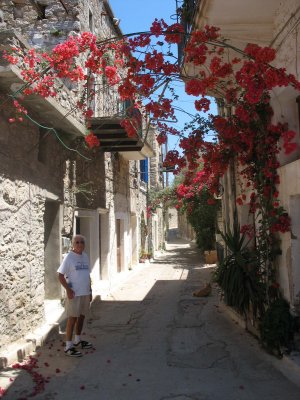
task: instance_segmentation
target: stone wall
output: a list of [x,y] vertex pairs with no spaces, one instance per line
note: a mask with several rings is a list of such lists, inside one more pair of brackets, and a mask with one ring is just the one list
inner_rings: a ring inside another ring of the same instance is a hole
[[95,153],[89,155],[90,160],[86,160],[80,157],[77,157],[76,166],[76,182],[75,186],[76,202],[77,206],[81,208],[86,208],[95,209],[99,207],[105,208],[106,204],[105,180],[106,178],[104,160],[104,153],[98,151]]
[[[102,278],[112,281],[118,273],[129,269],[138,257],[133,254],[136,250],[137,237],[138,233],[133,224],[133,219],[139,215],[141,204],[138,188],[134,182],[134,176],[133,172],[136,168],[136,161],[126,161],[122,156],[117,153],[105,153],[106,198],[106,203],[107,213],[101,215],[101,264]],[[117,248],[117,220],[120,220],[121,246],[120,245],[121,259],[121,265],[118,269]]]
[[2,270],[1,277],[1,284],[0,321],[0,348],[4,346],[39,324],[43,316],[44,286],[44,243],[39,239],[44,237],[43,215],[44,211],[44,200],[40,189],[33,184],[19,180],[13,180],[0,176],[0,195],[1,221],[0,244],[1,242],[0,262]]
[[173,208],[168,208],[167,212],[168,214],[168,221],[169,229],[177,229],[178,227],[178,213],[177,209]]
[[[0,10],[3,16],[3,23],[0,22],[0,31],[8,29],[12,30],[26,40],[29,46],[42,50],[52,48],[58,44],[63,42],[71,35],[77,35],[81,32],[86,31],[90,31],[96,35],[100,40],[120,35],[120,31],[112,16],[110,8],[105,0],[64,0],[65,8],[59,0],[39,0],[40,6],[35,6],[28,0],[3,0],[0,5]],[[96,116],[102,116],[105,107],[106,116],[110,116],[116,112],[120,107],[116,90],[105,85],[102,79],[98,78],[93,82],[94,88],[97,93],[94,101],[92,102],[91,107],[94,111]],[[57,98],[61,106],[69,113],[76,118],[83,124],[84,122],[77,108],[77,102],[81,95],[83,88],[76,83],[64,80],[64,88],[59,90]],[[57,80],[57,86],[61,87],[62,82]]]
[[18,32],[28,40],[28,43],[34,47],[47,48],[53,47],[58,43],[62,42],[71,34],[75,34],[84,31],[91,31],[98,37],[104,39],[115,35],[115,26],[113,21],[106,9],[105,2],[100,0],[63,0],[66,6],[66,10],[59,0],[39,0],[40,7],[36,7],[28,0],[2,0],[0,9],[2,10],[4,22],[2,27],[11,28]]
[[178,234],[181,238],[192,241],[195,240],[195,233],[190,223],[188,222],[186,214],[184,214],[178,213]]
[[[63,178],[65,170],[66,153],[52,135],[42,138],[38,127],[26,122],[16,125],[7,124],[7,113],[0,113],[0,142],[1,146],[0,169],[0,249],[0,262],[2,269],[1,279],[0,326],[0,343],[2,347],[10,342],[19,338],[40,323],[43,319],[45,291],[45,274],[44,253],[46,228],[44,219],[46,202],[50,201],[59,204],[63,199]],[[45,143],[47,144],[47,152],[42,151]]]

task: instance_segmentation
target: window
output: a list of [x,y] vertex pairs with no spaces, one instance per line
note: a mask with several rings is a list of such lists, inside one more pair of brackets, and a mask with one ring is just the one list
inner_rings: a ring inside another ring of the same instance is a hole
[[92,33],[94,30],[94,26],[93,15],[90,9],[89,10],[89,28]]
[[148,159],[145,159],[140,161],[140,178],[142,182],[148,183]]
[[41,20],[46,19],[46,12],[47,4],[43,4],[45,3],[42,1],[36,3],[36,8],[38,15],[38,20]]

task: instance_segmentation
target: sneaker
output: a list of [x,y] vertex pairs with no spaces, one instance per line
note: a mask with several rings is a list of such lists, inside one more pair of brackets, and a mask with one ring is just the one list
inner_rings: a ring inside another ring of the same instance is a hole
[[78,346],[82,349],[89,349],[93,347],[92,343],[85,341],[82,340],[76,344],[73,345],[77,347]]
[[81,357],[82,355],[83,354],[79,351],[78,351],[73,347],[70,348],[64,351],[65,353],[65,355],[72,357]]

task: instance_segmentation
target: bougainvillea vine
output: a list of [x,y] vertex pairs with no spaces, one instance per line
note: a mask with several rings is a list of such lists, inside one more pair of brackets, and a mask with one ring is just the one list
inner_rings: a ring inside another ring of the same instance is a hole
[[[148,32],[100,41],[91,33],[87,32],[74,36],[59,44],[50,52],[46,53],[14,47],[5,56],[10,63],[19,66],[25,84],[22,97],[34,93],[46,97],[58,97],[61,89],[60,78],[79,85],[85,89],[76,104],[88,126],[93,113],[89,105],[94,93],[88,90],[90,77],[103,79],[118,92],[120,99],[131,105],[121,124],[131,137],[137,135],[142,123],[133,111],[138,108],[144,117],[157,127],[157,139],[160,144],[165,143],[169,134],[179,135],[181,151],[171,149],[165,157],[165,166],[179,172],[184,171],[185,178],[178,190],[178,206],[182,205],[182,200],[197,196],[205,186],[210,194],[207,202],[214,203],[213,196],[218,194],[220,180],[228,169],[234,167],[241,186],[236,199],[237,206],[247,204],[251,213],[261,221],[257,230],[258,246],[264,248],[266,264],[275,233],[290,231],[290,219],[278,200],[279,166],[278,155],[282,151],[287,155],[296,150],[295,133],[285,124],[273,122],[273,110],[271,104],[271,90],[290,85],[299,91],[300,85],[293,75],[289,74],[282,68],[275,68],[272,64],[276,56],[275,49],[249,44],[243,49],[236,49],[222,38],[218,28],[206,26],[203,30],[195,30],[189,35],[184,52],[185,66],[193,65],[193,77],[186,74],[171,50],[171,45],[182,42],[184,30],[180,24],[169,25],[163,20],[156,19]],[[215,141],[206,141],[207,125],[201,122],[187,134],[174,129],[169,123],[176,120],[172,100],[177,96],[166,86],[179,79],[184,79],[186,93],[196,98],[194,104],[196,113],[209,111],[210,103],[206,96],[216,97],[227,113],[217,116],[208,114],[209,128],[215,135]],[[96,136],[90,130],[85,141],[90,148],[101,146]],[[11,122],[15,123],[26,111],[19,98],[16,105],[17,117],[11,116]]]

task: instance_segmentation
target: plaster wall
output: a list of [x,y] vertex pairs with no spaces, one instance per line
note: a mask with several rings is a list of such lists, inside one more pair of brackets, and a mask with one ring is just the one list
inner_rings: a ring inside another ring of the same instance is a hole
[[299,224],[300,216],[299,212],[300,206],[300,160],[297,160],[280,168],[279,171],[281,183],[280,188],[280,202],[287,210],[291,218],[291,233],[282,234],[280,235],[282,251],[282,255],[278,258],[279,270],[279,281],[285,295],[291,302],[294,307],[299,308],[300,302],[300,282],[299,267],[300,245],[300,237]]
[[293,73],[299,78],[299,72],[300,74],[299,65],[300,50],[299,41],[299,26],[298,26],[300,11],[299,0],[284,0],[286,1],[281,1],[275,13],[273,38],[271,45],[277,50],[276,66],[282,67],[283,66],[286,68],[288,73]]
[[[273,123],[288,123],[289,128],[297,133],[294,140],[299,146],[298,150],[287,156],[283,151],[278,156],[281,166],[279,170],[280,180],[278,187],[280,195],[280,203],[288,212],[291,217],[292,225],[292,233],[278,234],[281,242],[282,255],[277,258],[278,268],[278,281],[286,298],[291,302],[292,306],[300,311],[298,304],[299,302],[300,284],[298,271],[300,242],[300,235],[293,233],[298,231],[299,214],[298,216],[300,188],[300,140],[299,109],[296,100],[299,93],[292,88],[278,88],[272,92],[272,104],[274,111]],[[279,3],[274,15],[272,36],[267,44],[276,49],[277,55],[275,63],[276,67],[286,68],[288,73],[293,73],[299,80],[299,62],[300,48],[298,23],[300,10],[299,0],[288,0]],[[222,201],[224,219],[227,226],[233,221],[234,201],[235,197],[232,184],[236,184],[237,197],[241,194],[240,190],[239,179],[237,175],[234,183],[232,172],[227,172],[223,179],[225,191]],[[245,206],[237,208],[241,225],[252,223],[249,217],[248,211]],[[247,201],[251,192],[246,191]]]
[[[292,229],[291,233],[280,234],[282,250],[282,254],[278,259],[279,282],[284,292],[284,294],[294,308],[295,312],[300,313],[300,282],[299,267],[300,245],[299,216],[300,198],[300,148],[288,156],[283,153],[279,154],[279,159],[282,166],[279,168],[280,181],[279,190],[280,198],[280,202],[288,212],[291,218],[291,225]],[[273,47],[277,50],[276,66],[286,68],[288,73],[293,73],[299,80],[300,76],[299,64],[300,58],[299,28],[298,24],[300,13],[300,5],[298,0],[288,0],[281,3],[276,12],[274,23],[275,28],[274,33]],[[294,140],[300,147],[300,142],[299,109],[296,100],[299,93],[291,88],[280,88],[275,92],[272,100],[274,111],[274,120],[277,122],[288,123],[290,129],[296,131],[297,135]]]

